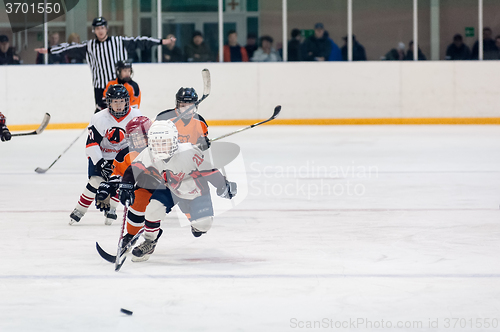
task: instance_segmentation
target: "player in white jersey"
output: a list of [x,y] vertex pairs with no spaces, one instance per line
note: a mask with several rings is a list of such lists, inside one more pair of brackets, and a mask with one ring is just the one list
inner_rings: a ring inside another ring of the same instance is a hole
[[[161,235],[160,223],[176,204],[191,222],[191,231],[194,236],[198,237],[207,232],[211,227],[214,215],[208,182],[217,188],[217,194],[222,197],[230,199],[236,195],[237,190],[236,183],[227,181],[217,168],[204,169],[199,168],[205,159],[201,150],[190,143],[178,143],[178,132],[174,123],[169,120],[156,120],[148,131],[148,148],[142,151],[133,162],[130,169],[135,173],[134,178],[140,181],[141,171],[145,172],[153,168],[158,172],[164,183],[155,190],[146,209],[145,216],[145,230],[143,234],[145,241],[132,250],[132,261],[146,261],[154,251],[158,239]],[[134,184],[128,182],[127,170],[120,186],[120,200],[124,205],[126,201],[134,202]]]
[[[112,166],[115,156],[123,149],[127,147],[127,143],[125,139],[125,128],[128,122],[135,117],[141,115],[137,108],[131,108],[129,102],[130,98],[127,89],[122,85],[118,84],[110,87],[106,95],[106,101],[108,108],[92,116],[88,129],[88,135],[86,147],[86,152],[88,159],[88,174],[89,180],[87,185],[70,217],[70,225],[79,221],[84,215],[93,201],[100,183],[108,180],[109,176],[112,172]],[[105,212],[105,224],[110,225],[117,218],[116,211],[118,200],[116,197],[112,197],[110,210]]]

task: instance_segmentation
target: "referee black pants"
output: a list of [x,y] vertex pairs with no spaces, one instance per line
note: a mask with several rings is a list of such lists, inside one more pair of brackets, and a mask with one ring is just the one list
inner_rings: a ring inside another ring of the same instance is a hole
[[95,101],[96,107],[95,113],[96,113],[103,109],[107,108],[107,106],[103,97],[103,95],[104,89],[98,88],[94,88]]

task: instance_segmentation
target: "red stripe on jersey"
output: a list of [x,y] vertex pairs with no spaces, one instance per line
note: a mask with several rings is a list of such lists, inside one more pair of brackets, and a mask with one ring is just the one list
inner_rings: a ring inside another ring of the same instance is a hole
[[91,147],[92,146],[98,146],[100,145],[96,142],[92,142],[94,143],[87,144],[86,147],[87,148]]

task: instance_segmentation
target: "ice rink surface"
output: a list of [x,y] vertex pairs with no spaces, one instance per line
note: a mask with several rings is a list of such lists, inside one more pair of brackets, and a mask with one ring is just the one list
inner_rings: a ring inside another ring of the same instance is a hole
[[[500,325],[500,126],[262,126],[225,139],[240,146],[242,164],[239,175],[240,203],[230,210],[215,217],[214,228],[198,239],[172,215],[161,224],[164,231],[155,252],[147,262],[133,263],[129,259],[118,273],[95,250],[96,240],[108,252],[115,253],[121,221],[105,227],[103,216],[93,206],[78,225],[68,226],[69,216],[87,182],[84,135],[46,174],[34,173],[36,167],[46,168],[80,134],[82,130],[47,130],[39,136],[15,137],[9,142],[0,144],[0,225],[2,232],[0,263],[0,331],[227,331],[372,330],[376,328],[406,331],[499,331]],[[210,136],[215,137],[239,128],[231,127],[211,127]],[[133,311],[132,317],[120,313],[120,307]],[[222,199],[214,196],[217,205]]]

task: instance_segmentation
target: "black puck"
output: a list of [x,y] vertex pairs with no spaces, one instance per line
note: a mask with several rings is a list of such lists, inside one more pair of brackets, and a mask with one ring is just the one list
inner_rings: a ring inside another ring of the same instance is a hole
[[125,314],[130,315],[134,314],[133,313],[133,312],[123,308],[121,308],[120,311]]

